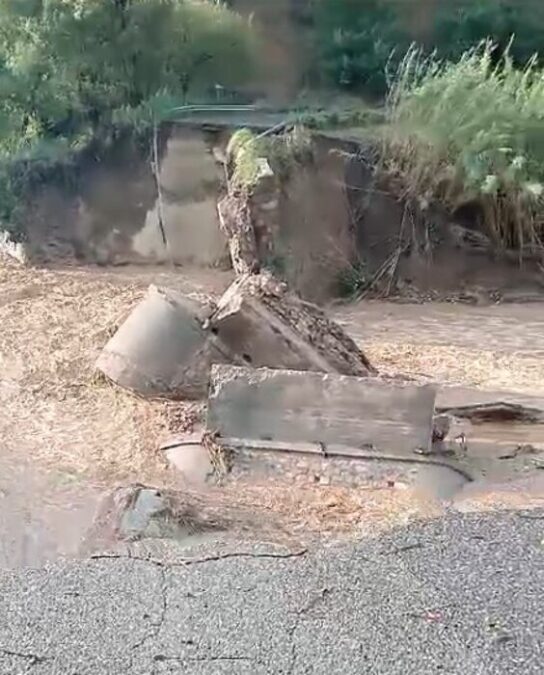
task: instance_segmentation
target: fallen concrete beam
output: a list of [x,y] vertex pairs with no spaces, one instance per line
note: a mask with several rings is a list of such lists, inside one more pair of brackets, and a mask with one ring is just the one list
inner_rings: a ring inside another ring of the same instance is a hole
[[146,397],[195,398],[205,395],[208,383],[209,371],[212,363],[232,362],[232,358],[214,335],[205,331],[198,316],[202,311],[200,307],[176,292],[151,286],[142,302],[136,307],[105,347],[95,365],[106,377],[118,385]]
[[332,454],[340,454],[342,450],[368,455],[383,453],[404,457],[430,451],[435,394],[435,389],[432,385],[416,386],[410,384],[386,382],[371,378],[359,378],[320,373],[265,369],[256,370],[231,366],[217,365],[212,368],[208,405],[207,428],[210,433],[217,433],[227,446],[230,438],[236,446],[247,442],[248,447],[255,447],[255,441],[260,441],[263,449],[278,443],[298,449],[301,444],[310,444],[327,454],[329,446]]
[[278,281],[269,272],[257,275],[245,275],[238,278],[227,290],[217,304],[206,325],[230,351],[239,354],[245,363],[254,367],[265,367],[338,373],[346,375],[365,376],[375,372],[368,360],[352,339],[318,307],[303,301],[296,295],[289,292],[284,284]]

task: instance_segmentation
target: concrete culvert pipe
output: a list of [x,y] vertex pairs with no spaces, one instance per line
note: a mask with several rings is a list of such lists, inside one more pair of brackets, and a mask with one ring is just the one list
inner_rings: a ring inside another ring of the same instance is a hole
[[139,303],[105,347],[98,359],[96,366],[110,381],[145,397],[164,397],[173,399],[202,397],[206,391],[211,363],[228,363],[232,361],[215,336],[203,330],[199,317],[203,308],[172,290],[150,286],[145,298]]

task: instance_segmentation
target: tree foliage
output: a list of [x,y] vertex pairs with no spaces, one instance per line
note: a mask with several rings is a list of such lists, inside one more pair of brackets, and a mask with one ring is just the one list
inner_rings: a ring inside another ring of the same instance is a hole
[[544,30],[544,2],[538,0],[313,0],[316,41],[320,60],[320,69],[334,85],[380,94],[386,91],[386,70],[389,63],[393,72],[400,57],[406,52],[411,43],[416,42],[429,53],[435,51],[438,57],[456,60],[468,49],[488,38],[496,45],[497,59],[511,41],[509,52],[515,64],[524,64],[534,53],[539,51]]
[[233,86],[245,81],[251,69],[251,36],[247,22],[218,2],[201,0],[4,0],[0,6],[0,148],[9,154],[27,146],[37,139],[65,137],[94,132],[101,124],[108,123],[117,110],[136,108],[160,94],[183,101],[216,83],[226,86]]
[[397,27],[396,16],[392,7],[382,0],[315,0],[315,20],[316,38],[322,72],[329,81],[340,87],[363,89],[367,92],[381,94],[385,92],[385,67],[394,49],[398,47],[403,37]]

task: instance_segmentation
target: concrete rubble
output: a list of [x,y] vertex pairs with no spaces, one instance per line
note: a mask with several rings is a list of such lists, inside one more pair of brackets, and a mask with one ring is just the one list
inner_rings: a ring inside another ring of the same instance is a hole
[[[173,541],[186,545],[197,543],[205,539],[209,535],[214,539],[228,528],[230,522],[215,511],[203,512],[199,503],[189,498],[181,501],[178,494],[167,490],[161,490],[138,484],[116,487],[105,494],[99,506],[93,523],[82,542],[79,551],[82,556],[99,555],[107,551],[112,552],[119,550],[126,552],[128,546],[140,543],[144,544],[143,553],[147,556],[150,548],[159,554],[163,553],[160,541]],[[152,541],[159,542],[154,547]]]
[[[207,437],[218,437],[218,442],[256,448],[302,451],[375,458],[379,453],[399,458],[429,453],[432,441],[435,388],[379,379],[369,360],[347,333],[320,308],[301,299],[268,271],[262,271],[254,208],[250,192],[230,188],[217,205],[221,230],[226,237],[236,278],[216,304],[207,311],[172,291],[153,287],[106,346],[97,363],[97,368],[116,384],[148,397],[160,396],[175,399],[205,397],[209,385]],[[206,480],[210,464],[202,459],[202,445],[182,443],[169,449],[168,459],[173,465],[179,464],[188,479]]]
[[207,427],[209,432],[214,433],[228,446],[282,450],[291,448],[330,455],[347,453],[358,456],[380,453],[402,457],[429,453],[432,436],[435,388],[430,385],[394,384],[377,379],[348,377],[339,375],[270,369],[251,369],[216,364],[212,368],[208,407]]
[[367,376],[375,372],[368,360],[352,339],[317,306],[303,301],[269,273],[253,275],[244,275],[235,280],[219,301],[215,310],[205,324],[221,341],[229,351],[240,355],[244,363],[252,366],[326,372],[357,376]]
[[258,272],[260,267],[258,256],[257,244],[248,200],[232,195],[228,195],[218,202],[218,214],[220,227],[227,240],[234,272],[238,275]]
[[143,300],[134,310],[105,347],[95,365],[107,378],[120,386],[146,397],[189,398],[203,398],[206,393],[211,365],[215,363],[243,364],[364,376],[375,372],[365,356],[350,337],[317,306],[304,302],[268,273],[243,275],[234,281],[211,312],[173,291],[152,286]]
[[137,306],[107,344],[97,360],[96,367],[110,380],[120,386],[146,397],[167,397],[173,399],[202,397],[206,390],[210,368],[213,363],[232,362],[234,358],[219,341],[211,331],[206,331],[202,328],[201,307],[175,291],[150,286],[146,296]]

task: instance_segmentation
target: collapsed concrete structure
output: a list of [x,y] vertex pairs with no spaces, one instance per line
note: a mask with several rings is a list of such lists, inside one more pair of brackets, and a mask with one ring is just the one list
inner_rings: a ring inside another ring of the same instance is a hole
[[206,391],[210,368],[213,363],[232,363],[235,359],[212,333],[202,328],[202,307],[174,291],[151,286],[143,300],[137,306],[107,344],[97,360],[96,367],[110,380],[122,387],[145,397],[163,397],[172,399],[199,398]]
[[212,363],[225,363],[263,367],[316,371],[358,376],[366,376],[375,372],[368,360],[352,339],[317,306],[304,302],[268,273],[254,275],[244,275],[235,280],[211,311],[185,298],[177,292],[152,286],[143,300],[134,310],[105,347],[97,362],[97,368],[113,382],[144,397],[197,398],[205,396]]
[[177,398],[205,397],[209,386],[207,434],[230,446],[289,448],[323,452],[385,453],[397,458],[430,451],[435,394],[434,387],[381,381],[372,365],[351,337],[318,306],[304,301],[268,271],[261,271],[251,196],[239,189],[231,189],[218,203],[219,222],[228,244],[236,279],[212,308],[199,307],[172,291],[153,288],[108,343],[96,366],[112,381],[143,396]]

